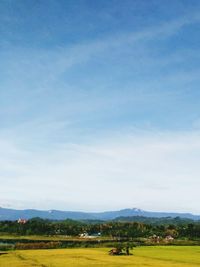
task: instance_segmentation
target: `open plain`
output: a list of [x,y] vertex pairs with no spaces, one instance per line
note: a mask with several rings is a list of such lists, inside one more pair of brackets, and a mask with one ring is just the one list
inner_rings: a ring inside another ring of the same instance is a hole
[[137,247],[132,251],[133,255],[127,256],[112,256],[108,255],[108,248],[89,248],[67,249],[36,250],[22,250],[10,251],[6,254],[2,254],[0,257],[0,267],[12,267],[10,266],[19,267],[63,267],[67,266],[74,267],[88,267],[92,266],[99,267],[111,267],[130,266],[165,267],[195,267],[200,266],[200,246],[150,246],[148,247]]

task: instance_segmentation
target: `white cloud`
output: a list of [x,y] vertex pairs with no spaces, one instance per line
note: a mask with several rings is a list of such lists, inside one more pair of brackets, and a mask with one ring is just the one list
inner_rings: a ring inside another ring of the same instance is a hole
[[[32,203],[32,207],[39,208],[82,209],[94,210],[113,209],[127,207],[138,206],[139,208],[155,210],[172,210],[200,212],[198,205],[199,199],[198,195],[200,167],[199,169],[200,145],[200,137],[199,133],[175,133],[170,133],[134,134],[110,138],[92,142],[88,145],[64,144],[56,149],[26,154],[19,160],[21,156],[15,155],[15,160],[5,159],[3,154],[14,151],[8,147],[1,148],[1,167],[4,167],[0,177],[1,183],[1,202],[4,199],[15,199],[22,203],[26,208],[28,202]],[[11,162],[13,172],[9,176],[10,166]],[[24,155],[20,151],[18,155]],[[15,200],[12,204],[15,206]]]

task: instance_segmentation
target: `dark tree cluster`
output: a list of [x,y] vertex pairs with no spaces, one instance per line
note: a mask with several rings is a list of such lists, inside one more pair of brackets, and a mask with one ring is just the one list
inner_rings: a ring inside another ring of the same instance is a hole
[[183,238],[196,239],[200,238],[200,222],[189,222],[180,221],[176,224],[168,224],[164,223],[160,224],[145,223],[139,222],[126,222],[120,221],[100,222],[94,223],[69,220],[69,219],[62,221],[54,221],[46,220],[38,218],[33,218],[22,224],[15,221],[0,221],[0,233],[16,234],[21,235],[58,235],[77,236],[82,233],[86,233],[89,235],[93,235],[99,233],[103,236],[119,239],[124,238],[131,238],[144,237],[144,238],[155,235],[162,237],[169,236],[176,238]]

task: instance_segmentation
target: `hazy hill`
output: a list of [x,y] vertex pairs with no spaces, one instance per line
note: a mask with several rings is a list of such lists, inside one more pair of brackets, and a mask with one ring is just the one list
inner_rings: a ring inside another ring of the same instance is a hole
[[67,218],[77,220],[111,220],[115,219],[119,217],[125,217],[138,216],[156,218],[169,217],[176,218],[174,217],[186,218],[194,220],[200,220],[200,215],[195,215],[188,213],[181,213],[151,212],[142,210],[135,208],[129,209],[125,209],[117,211],[95,212],[86,213],[88,212],[66,211],[53,210],[45,211],[32,209],[20,210],[0,208],[0,220],[16,220],[20,218],[30,219],[31,218],[38,217],[46,219],[59,220],[63,220]]

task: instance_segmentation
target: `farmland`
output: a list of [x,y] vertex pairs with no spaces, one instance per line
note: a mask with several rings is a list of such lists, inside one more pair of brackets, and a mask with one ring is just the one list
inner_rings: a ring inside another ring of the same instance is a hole
[[79,266],[84,267],[89,266],[102,267],[136,266],[153,266],[166,267],[170,266],[177,267],[194,267],[200,266],[200,246],[150,246],[148,247],[138,247],[133,250],[133,255],[127,256],[112,256],[108,255],[108,248],[89,248],[67,249],[38,250],[22,250],[10,251],[6,254],[2,254],[0,257],[0,267],[8,267],[12,266],[19,267],[29,267],[33,266],[38,267],[62,267],[66,266],[75,267]]

